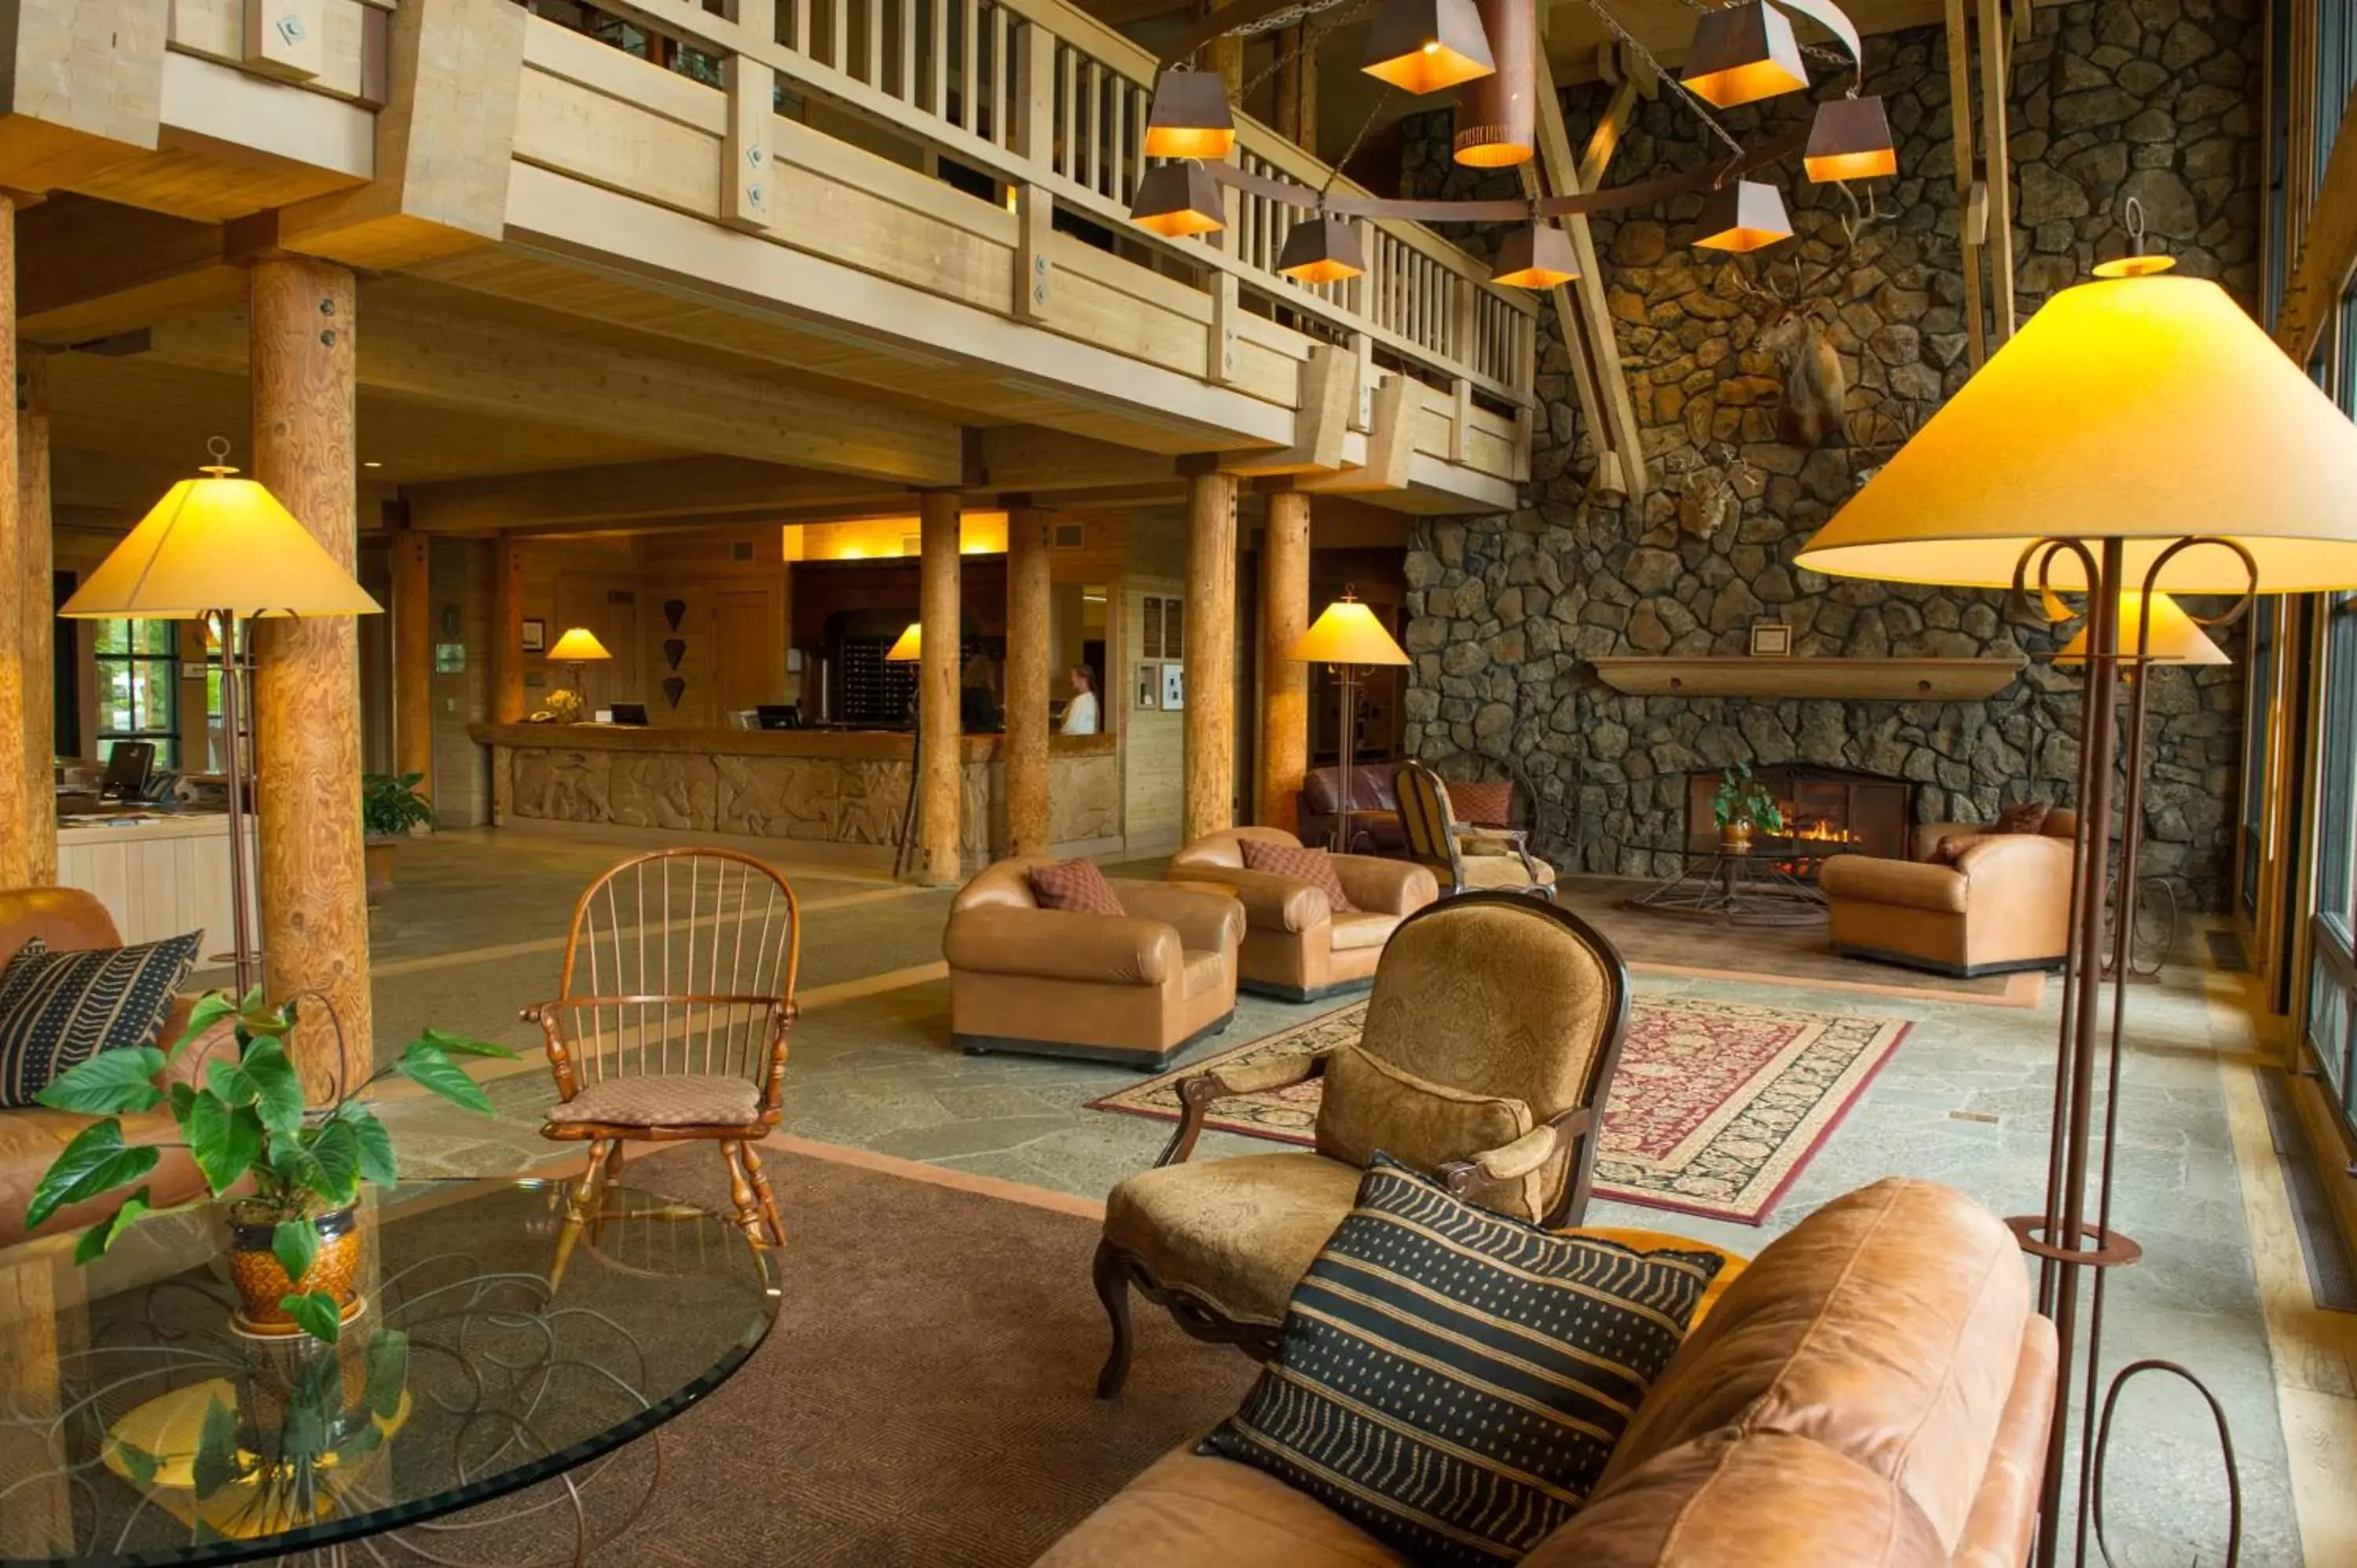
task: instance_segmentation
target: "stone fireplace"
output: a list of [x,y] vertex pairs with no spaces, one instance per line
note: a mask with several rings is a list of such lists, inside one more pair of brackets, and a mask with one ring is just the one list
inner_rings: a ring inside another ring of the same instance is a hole
[[[1755,835],[1755,849],[1772,853],[1792,843],[1804,840],[1810,847],[1839,845],[1849,852],[1892,859],[1908,859],[1914,827],[1913,788],[1905,780],[1857,769],[1799,765],[1755,766],[1752,776],[1774,796],[1786,822],[1785,833]],[[1722,775],[1717,769],[1690,771],[1686,776],[1686,827],[1689,839],[1708,839],[1717,835],[1712,803]],[[1786,870],[1813,881],[1818,856],[1796,855]]]

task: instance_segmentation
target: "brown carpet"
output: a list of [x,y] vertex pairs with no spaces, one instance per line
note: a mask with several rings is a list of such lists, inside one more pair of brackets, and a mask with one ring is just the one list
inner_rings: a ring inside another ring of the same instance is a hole
[[[783,1306],[768,1340],[733,1380],[665,1427],[664,1480],[643,1518],[627,1537],[593,1555],[596,1564],[743,1564],[881,1568],[1025,1564],[1158,1455],[1235,1408],[1255,1372],[1244,1357],[1191,1341],[1146,1303],[1135,1304],[1140,1341],[1129,1384],[1118,1402],[1099,1402],[1092,1388],[1108,1337],[1089,1273],[1099,1228],[1089,1219],[826,1159],[772,1152],[764,1155],[789,1229]],[[632,1159],[626,1182],[725,1210],[726,1196],[718,1156],[700,1146]],[[598,1490],[634,1491],[647,1469],[635,1454]],[[538,1537],[544,1555],[573,1532],[552,1519]]]

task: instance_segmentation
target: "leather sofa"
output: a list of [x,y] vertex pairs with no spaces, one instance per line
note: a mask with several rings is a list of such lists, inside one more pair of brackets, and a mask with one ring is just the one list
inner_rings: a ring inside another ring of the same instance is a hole
[[[1993,834],[1986,825],[1950,822],[1921,823],[1914,830],[1911,861],[1848,854],[1831,857],[1820,867],[1818,884],[1829,905],[1828,936],[1835,952],[1965,977],[2061,965],[2069,951],[2069,908],[2076,813],[2055,810],[2039,833]],[[1959,835],[1988,835],[1949,865],[1930,860],[1943,839]]]
[[1338,878],[1355,910],[1337,913],[1320,889],[1308,882],[1246,867],[1241,844],[1249,838],[1298,847],[1300,841],[1280,828],[1243,827],[1211,834],[1183,848],[1168,864],[1164,876],[1174,883],[1220,886],[1232,891],[1242,906],[1247,924],[1240,952],[1240,989],[1297,1002],[1370,987],[1385,943],[1404,918],[1437,898],[1437,885],[1428,869],[1412,863],[1345,854],[1331,857]]
[[[1522,1561],[1529,1568],[2018,1568],[2028,1555],[2056,1384],[2054,1328],[2035,1312],[2018,1245],[2003,1223],[1962,1193],[1931,1182],[1892,1177],[1829,1203],[1764,1250],[1708,1310],[1637,1411],[1586,1507]],[[1405,1560],[1301,1492],[1251,1466],[1193,1453],[1191,1442],[1157,1462],[1044,1554],[1037,1568],[1404,1568]]]
[[[1397,802],[1390,763],[1356,764],[1350,771],[1349,803],[1355,812],[1383,813],[1352,816],[1350,842],[1340,846],[1350,853],[1390,856],[1403,854],[1406,842],[1397,816]],[[1315,846],[1334,845],[1338,812],[1342,801],[1344,770],[1338,766],[1308,771],[1297,795],[1297,822],[1301,842]]]
[[1184,1047],[1224,1027],[1233,1011],[1245,915],[1235,897],[1146,882],[1112,881],[1125,915],[1115,918],[1040,908],[1031,890],[1028,871],[1047,859],[1008,859],[985,867],[955,896],[944,932],[943,952],[951,972],[952,1039],[970,1054],[998,1050],[1085,1058],[1160,1070]]
[[[74,950],[123,945],[105,906],[85,890],[61,887],[0,889],[0,968],[32,938],[38,937],[53,950]],[[37,1107],[0,1110],[0,1248],[25,1240],[24,1219],[35,1187],[62,1148],[97,1118]],[[205,1193],[205,1181],[184,1148],[168,1147],[147,1181],[156,1208],[188,1201]],[[127,1144],[176,1143],[178,1132],[167,1110],[161,1109],[122,1119]],[[63,1209],[38,1229],[43,1236],[93,1225],[120,1204],[120,1195],[110,1195]],[[224,1022],[209,1038],[197,1041],[173,1064],[171,1078],[196,1084],[213,1044],[231,1039],[231,1026]],[[193,997],[177,1001],[159,1037],[167,1049],[184,1031]]]

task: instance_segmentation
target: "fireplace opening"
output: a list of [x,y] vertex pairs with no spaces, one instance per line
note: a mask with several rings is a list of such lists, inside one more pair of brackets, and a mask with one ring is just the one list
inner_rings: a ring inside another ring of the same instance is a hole
[[[1755,765],[1752,775],[1775,799],[1786,824],[1781,833],[1754,832],[1751,854],[1776,859],[1781,870],[1805,880],[1813,880],[1818,865],[1831,853],[1853,853],[1894,859],[1909,859],[1913,830],[1913,788],[1906,781],[1864,771],[1797,765]],[[1690,842],[1699,843],[1718,837],[1712,805],[1722,774],[1715,769],[1687,774],[1686,832]]]

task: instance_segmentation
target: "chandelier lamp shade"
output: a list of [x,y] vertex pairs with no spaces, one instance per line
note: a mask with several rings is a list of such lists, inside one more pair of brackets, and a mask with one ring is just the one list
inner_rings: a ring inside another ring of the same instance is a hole
[[1306,284],[1323,285],[1362,275],[1367,267],[1359,235],[1351,223],[1337,215],[1322,212],[1296,225],[1286,236],[1276,269],[1280,274]]
[[1494,72],[1497,65],[1475,0],[1381,0],[1370,29],[1362,68],[1367,73],[1415,95],[1437,91]]
[[1225,228],[1224,205],[1218,184],[1203,165],[1190,161],[1162,164],[1147,170],[1139,181],[1130,212],[1132,220],[1155,233],[1175,240],[1216,231]]
[[1763,0],[1745,0],[1739,4],[1703,11],[1697,21],[1689,52],[1680,75],[1681,85],[1717,108],[1729,108],[1808,87],[1806,69],[1791,19]]
[[1569,232],[1553,223],[1542,220],[1508,231],[1502,238],[1491,282],[1503,285],[1536,289],[1554,287],[1580,276]]
[[1740,253],[1759,250],[1791,237],[1792,231],[1781,192],[1772,185],[1747,179],[1735,179],[1716,188],[1706,196],[1691,241],[1696,247]]
[[1150,105],[1143,151],[1151,157],[1224,159],[1235,146],[1235,125],[1223,79],[1218,72],[1167,69],[1158,74]]
[[1494,58],[1496,70],[1460,85],[1453,153],[1455,162],[1478,168],[1514,167],[1534,158],[1536,146],[1536,0],[1478,0],[1478,14]]
[[1897,156],[1883,100],[1876,95],[1834,98],[1818,106],[1803,156],[1803,167],[1810,180],[1820,183],[1886,177],[1897,173]]

